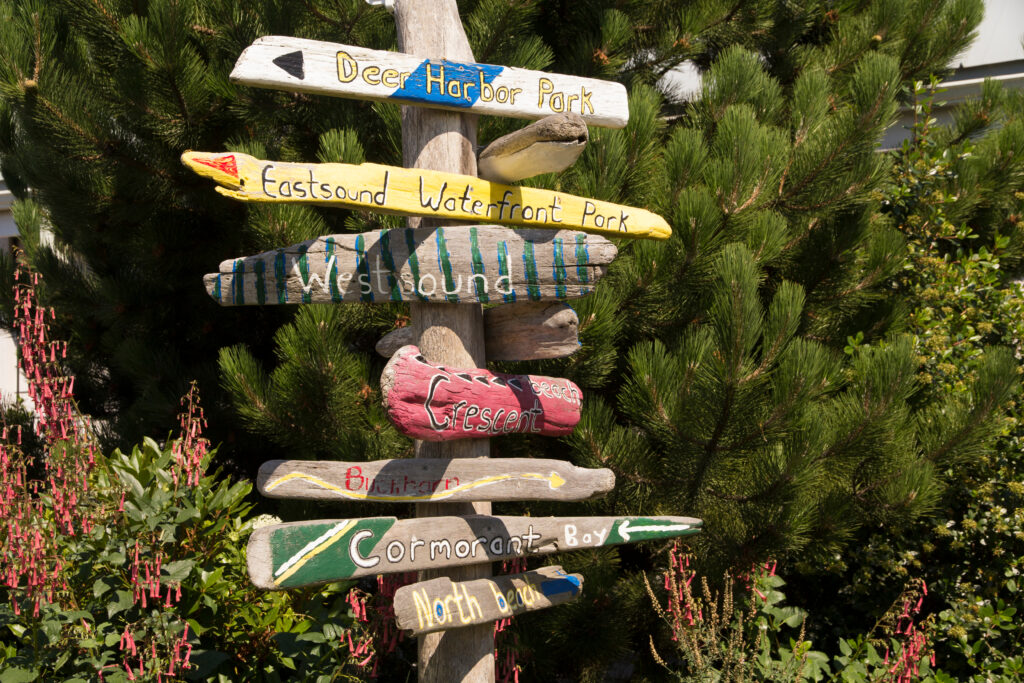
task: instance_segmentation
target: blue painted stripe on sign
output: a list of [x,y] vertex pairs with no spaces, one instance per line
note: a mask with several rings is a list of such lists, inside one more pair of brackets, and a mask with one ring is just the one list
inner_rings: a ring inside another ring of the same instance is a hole
[[580,589],[580,581],[572,575],[567,575],[563,578],[554,579],[543,581],[540,585],[541,591],[545,596],[549,596],[567,592],[576,595]]
[[453,107],[470,108],[481,98],[481,90],[488,91],[488,96],[482,99],[489,101],[496,98],[496,94],[489,84],[505,69],[501,66],[482,64],[452,62],[447,60],[425,60],[405,80],[403,86],[395,90],[389,97],[395,99]]

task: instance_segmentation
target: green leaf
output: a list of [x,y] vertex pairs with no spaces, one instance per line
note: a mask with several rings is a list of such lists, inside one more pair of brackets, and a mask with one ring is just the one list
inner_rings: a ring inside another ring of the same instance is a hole
[[191,631],[197,636],[201,636],[207,629],[207,628],[199,624],[199,622],[194,619],[186,619]]
[[141,499],[145,496],[145,490],[136,477],[123,470],[117,473],[120,479],[129,486],[134,497]]
[[115,592],[115,599],[107,604],[108,619],[117,614],[126,610],[134,605],[134,599],[132,593],[127,591],[119,590]]
[[37,680],[39,676],[38,671],[16,667],[4,668],[2,677],[3,683],[24,683]]
[[182,582],[187,578],[195,564],[194,560],[180,560],[166,564],[162,568],[162,573],[164,581],[177,582]]
[[114,587],[117,583],[113,577],[105,576],[95,581],[93,585],[93,596],[96,598],[100,598]]

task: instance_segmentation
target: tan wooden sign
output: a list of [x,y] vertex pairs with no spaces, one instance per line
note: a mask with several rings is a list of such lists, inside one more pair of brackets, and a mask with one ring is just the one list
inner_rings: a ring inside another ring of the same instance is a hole
[[560,566],[547,566],[530,572],[459,582],[444,577],[400,587],[394,595],[394,608],[398,628],[411,630],[414,635],[496,621],[526,612],[535,611],[574,600],[581,594],[583,578],[580,574],[566,574]]
[[442,568],[649,540],[659,540],[699,533],[702,520],[686,517],[512,517],[481,515],[399,519],[392,517],[303,521],[257,528],[250,537],[247,554],[249,576],[257,587],[273,590],[300,587],[362,576]]
[[487,180],[503,183],[510,183],[544,173],[559,172],[571,166],[585,149],[589,136],[585,121],[580,116],[568,114],[546,117],[493,141],[478,155],[478,175]]
[[265,161],[240,153],[224,154],[185,152],[181,160],[192,170],[219,183],[218,192],[231,198],[254,202],[312,203],[442,219],[558,229],[569,229],[617,237],[667,239],[671,233],[669,225],[662,217],[645,210],[543,189],[497,184],[472,176],[413,168],[408,169],[367,163],[356,165],[335,163],[317,164]]
[[[490,361],[507,361],[534,360],[566,357],[576,352],[580,347],[578,336],[578,316],[571,307],[563,303],[533,302],[524,302],[501,305],[484,309],[485,356]],[[411,325],[393,330],[380,339],[375,346],[377,352],[388,359],[402,346],[419,343]]]
[[539,118],[556,113],[577,113],[593,125],[622,128],[628,120],[628,105],[625,87],[614,82],[493,65],[424,58],[406,54],[290,37],[265,36],[258,39],[241,54],[230,77],[235,82],[251,86],[422,106],[475,113],[525,118]]
[[276,498],[408,503],[413,502],[505,501],[538,500],[578,501],[602,496],[613,489],[615,478],[612,470],[580,468],[560,460],[525,458],[491,459],[443,459],[418,458],[359,462],[276,460],[266,462],[260,467],[256,485],[263,495]]
[[574,231],[514,230],[498,226],[462,226],[450,228],[394,229],[358,234],[329,235],[260,254],[221,262],[218,272],[203,277],[208,294],[224,306],[346,302],[385,303],[397,301],[467,303],[542,301],[576,298],[589,294],[618,252],[614,244],[599,236]]

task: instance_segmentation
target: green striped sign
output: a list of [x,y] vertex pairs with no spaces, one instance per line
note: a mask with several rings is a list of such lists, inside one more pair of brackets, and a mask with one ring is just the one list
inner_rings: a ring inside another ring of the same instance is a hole
[[534,229],[516,230],[491,225],[421,229],[399,229],[347,235],[332,235],[252,256],[224,261],[217,272],[205,276],[206,291],[223,306],[354,302],[381,303],[400,301],[464,303],[509,303],[519,301],[542,301],[574,299],[589,293],[616,255],[616,246],[601,236],[581,232]]

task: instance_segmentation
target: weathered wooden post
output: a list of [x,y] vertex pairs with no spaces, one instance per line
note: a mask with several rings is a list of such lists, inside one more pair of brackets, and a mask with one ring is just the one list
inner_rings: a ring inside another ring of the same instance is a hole
[[[408,105],[402,111],[403,166],[476,175],[477,116]],[[411,318],[420,350],[428,361],[457,368],[482,367],[486,365],[482,311],[480,303],[457,305],[421,303],[411,305]],[[421,683],[447,683],[453,681],[488,683],[495,681],[493,624],[489,623],[420,635],[418,642],[418,678]],[[397,0],[394,10],[399,51],[427,58],[471,62],[475,59],[462,26],[455,0]],[[489,439],[432,442],[416,441],[417,458],[481,458],[490,456]],[[491,502],[464,503],[418,503],[415,510],[418,517],[442,515],[491,514]],[[420,572],[421,581],[443,576],[457,581],[485,578],[492,574],[490,564],[479,564],[456,569]],[[438,227],[439,221],[413,217],[408,220],[409,227]]]
[[[278,162],[236,153],[185,152],[181,160],[193,170],[218,182],[220,194],[246,202],[296,202],[395,212],[409,216],[408,228],[325,236],[251,256],[227,260],[203,279],[210,296],[227,306],[408,301],[413,328],[382,338],[377,349],[390,359],[380,380],[387,417],[415,442],[416,459],[369,462],[270,461],[259,470],[258,490],[271,497],[416,504],[417,518],[374,517],[293,522],[257,529],[246,550],[250,577],[261,589],[282,590],[377,574],[420,571],[420,581],[395,593],[397,625],[419,636],[419,681],[475,683],[494,680],[493,621],[563,603],[579,596],[584,579],[552,565],[516,575],[492,576],[491,562],[699,533],[702,521],[686,517],[504,517],[491,515],[491,501],[591,499],[613,489],[614,473],[541,458],[489,460],[489,438],[515,432],[555,436],[570,433],[581,416],[581,388],[566,379],[490,372],[485,361],[566,357],[578,348],[576,315],[561,302],[589,294],[618,252],[603,235],[666,240],[672,231],[663,218],[645,210],[548,190],[505,185],[534,174],[561,171],[577,158],[588,141],[587,124],[622,127],[629,117],[624,88],[617,83],[475,63],[453,0],[387,0],[393,5],[401,53],[286,37],[262,36],[241,55],[230,78],[239,84],[402,103],[404,167]],[[483,179],[476,177],[476,113],[523,117],[539,121],[494,142],[480,154]],[[481,303],[501,304],[482,312]]]

